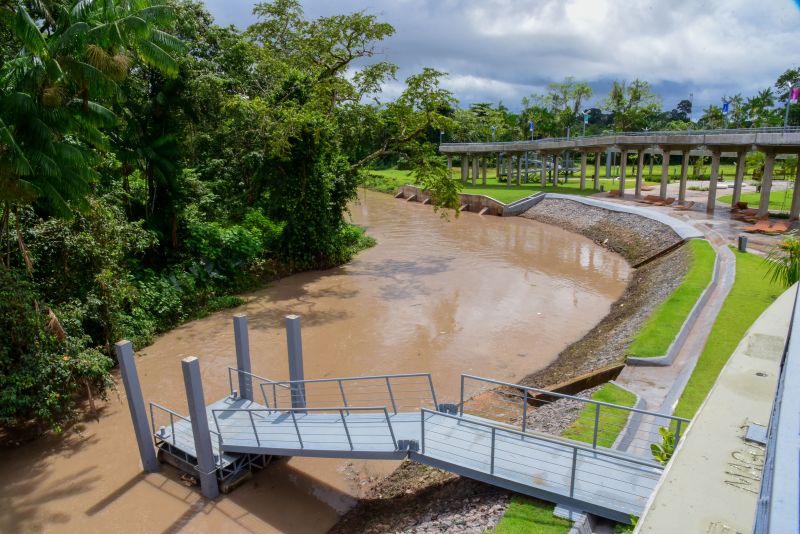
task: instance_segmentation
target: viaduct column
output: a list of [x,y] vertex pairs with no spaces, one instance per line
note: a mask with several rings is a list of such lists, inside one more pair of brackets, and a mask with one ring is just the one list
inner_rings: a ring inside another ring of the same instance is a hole
[[554,153],[553,158],[553,183],[554,187],[558,187],[558,160],[559,158],[558,153]]
[[448,154],[447,157],[447,167],[448,177],[451,177],[452,163],[452,155]]
[[681,203],[685,202],[687,180],[688,178],[688,169],[690,154],[690,150],[687,148],[682,151],[682,162],[680,182],[679,192],[679,196],[678,201]]
[[776,156],[775,152],[766,152],[766,157],[764,170],[761,182],[760,204],[757,214],[757,218],[766,218],[769,214],[769,200],[771,189],[774,167]]
[[476,185],[476,182],[479,171],[479,159],[477,155],[474,155],[472,159],[472,186]]
[[487,162],[488,158],[484,157],[482,161],[482,181],[483,185],[486,185],[487,177]]
[[644,162],[643,158],[644,154],[644,149],[640,148],[637,152],[637,171],[635,189],[635,198],[641,198],[641,193],[643,174],[643,168]]
[[466,184],[467,178],[467,163],[468,159],[466,154],[462,154],[460,157],[461,164],[460,162],[461,179],[462,183]]
[[540,152],[540,174],[541,188],[545,188],[547,183],[546,172],[546,162],[547,156],[544,152]]
[[660,191],[659,196],[663,199],[665,199],[667,195],[667,190],[669,175],[669,161],[670,153],[669,149],[665,147],[661,147],[662,151],[662,165],[661,172]]
[[580,189],[584,191],[586,184],[586,179],[587,157],[587,152],[584,150],[580,152],[581,161],[580,166],[581,164],[580,177]]
[[516,181],[516,185],[521,185],[522,169],[522,154],[518,154],[517,159],[517,168]]
[[512,153],[508,153],[507,156],[506,174],[507,182],[507,187],[510,187],[512,185],[513,173],[513,164],[514,162]]
[[627,158],[628,150],[623,148],[621,151],[620,164],[619,190],[619,197],[623,199],[625,194]]
[[[792,202],[790,212],[790,221],[798,220],[800,217],[800,165],[797,165],[797,169],[795,179]],[[800,155],[798,155],[798,156],[800,160]]]
[[599,152],[595,152],[594,169],[593,184],[593,188],[595,191],[599,190],[599,177],[601,157],[601,152],[597,151]]
[[746,167],[746,151],[740,151],[737,155],[736,171],[731,206],[734,207],[740,200],[744,174]]
[[606,150],[606,164],[605,177],[607,178],[611,178],[611,172],[613,152],[610,148]]
[[717,185],[719,174],[720,154],[720,149],[712,149],[712,156],[711,173],[709,185],[708,197],[706,211],[709,213],[714,213],[715,208]]

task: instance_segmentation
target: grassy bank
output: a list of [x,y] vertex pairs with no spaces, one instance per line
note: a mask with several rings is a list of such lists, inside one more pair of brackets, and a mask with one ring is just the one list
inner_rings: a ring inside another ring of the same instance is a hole
[[691,264],[687,273],[682,282],[664,302],[652,313],[629,348],[628,355],[638,357],[655,357],[665,355],[667,351],[698,299],[710,282],[712,277],[715,258],[714,250],[706,240],[693,240],[686,245],[691,253]]
[[526,534],[530,533],[543,534],[567,534],[571,528],[571,521],[553,516],[553,504],[518,495],[515,495],[500,522],[494,531],[495,534]]
[[[793,193],[791,189],[779,191],[770,191],[769,210],[773,212],[785,211],[787,212],[790,210],[793,196]],[[758,207],[760,200],[760,193],[742,193],[740,200],[743,202],[747,202],[750,207]],[[724,196],[716,198],[719,203],[730,204],[732,200],[732,195]]]
[[[627,422],[629,412],[611,408],[601,405],[600,412],[599,428],[608,429],[598,433],[597,445],[610,448]],[[566,429],[562,435],[568,438],[587,443],[592,443],[594,435],[594,425],[596,413],[596,404],[587,404],[583,409],[577,419]],[[612,383],[607,383],[592,395],[592,400],[629,407],[633,407],[636,402],[636,395]]]
[[766,278],[767,266],[763,258],[752,254],[738,252],[734,250],[736,257],[736,280],[713,326],[707,342],[675,410],[674,415],[689,418],[693,418],[699,407],[710,391],[723,367],[749,328],[765,309],[786,289],[782,286],[771,282]]

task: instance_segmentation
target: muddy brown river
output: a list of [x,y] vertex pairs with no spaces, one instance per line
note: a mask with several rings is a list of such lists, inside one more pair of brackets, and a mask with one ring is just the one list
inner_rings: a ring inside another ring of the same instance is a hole
[[[191,354],[200,357],[207,402],[228,394],[226,366],[235,364],[231,315],[240,312],[249,314],[253,372],[285,380],[287,369],[283,316],[293,313],[301,315],[306,378],[414,372],[432,372],[440,402],[457,399],[460,373],[465,372],[512,381],[547,366],[565,346],[581,337],[608,312],[610,304],[622,294],[631,269],[622,258],[577,235],[523,218],[481,217],[467,212],[456,220],[444,221],[428,207],[369,192],[360,192],[360,202],[352,206],[352,217],[380,243],[344,267],[288,277],[249,295],[247,305],[191,322],[166,334],[138,354],[137,364],[146,401],[157,401],[185,414],[186,402],[182,386],[180,359]],[[0,460],[0,532],[274,532],[319,533],[327,531],[372,481],[396,468],[396,463],[297,458],[272,464],[234,492],[213,502],[204,502],[196,488],[187,487],[169,466],[155,474],[142,475],[123,390],[104,405],[97,419],[88,419],[62,435],[3,450]]]

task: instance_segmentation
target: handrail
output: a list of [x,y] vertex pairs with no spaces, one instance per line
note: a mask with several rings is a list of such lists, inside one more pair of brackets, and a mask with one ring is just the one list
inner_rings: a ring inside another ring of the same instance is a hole
[[[245,371],[234,367],[228,366],[227,368],[228,372],[229,386],[231,394],[233,393],[233,388],[232,371],[235,371],[236,373],[246,375],[261,381],[263,383],[278,384],[278,382],[271,379],[257,375],[251,372]],[[280,386],[283,387],[288,388],[288,386]]]
[[[156,408],[170,414],[170,425],[171,429],[172,445],[177,447],[174,421],[174,417],[177,417],[182,420],[191,424],[191,419],[188,417],[157,403],[150,401],[149,404],[151,423],[152,436],[162,440],[164,439],[164,435],[155,431],[155,418],[153,408]],[[222,443],[222,437],[219,432],[209,429],[209,434],[216,435],[220,454],[218,455],[214,455],[216,466],[221,465],[222,459],[221,449]]]
[[[462,385],[465,378],[486,382],[513,388],[520,389],[567,399],[579,401],[585,403],[609,407],[646,415],[654,416],[684,423],[691,423],[690,419],[629,407],[566,394],[559,393],[547,390],[516,384],[501,381],[467,374],[462,374]],[[463,386],[462,388],[460,408],[463,414],[464,395]]]
[[326,382],[349,381],[373,379],[398,378],[423,377],[430,377],[432,373],[409,373],[405,374],[372,375],[366,376],[346,377],[332,378],[310,379],[296,380],[274,381],[275,385],[280,385],[284,384],[288,385],[293,384]]
[[608,450],[596,449],[576,443],[570,440],[563,440],[545,437],[541,435],[523,432],[501,426],[463,417],[463,416],[434,411],[423,408],[420,410],[423,428],[422,447],[422,454],[424,454],[424,423],[425,419],[424,414],[428,413],[432,415],[445,417],[480,426],[491,429],[498,430],[520,436],[530,438],[552,444],[565,446],[593,454],[597,454],[615,459],[661,470],[664,471],[664,466],[655,462],[650,462],[633,457],[621,455]]

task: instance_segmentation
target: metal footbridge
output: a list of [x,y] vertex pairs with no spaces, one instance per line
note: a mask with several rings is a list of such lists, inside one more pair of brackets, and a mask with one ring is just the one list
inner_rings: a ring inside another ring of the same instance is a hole
[[[658,428],[671,427],[679,438],[688,420],[651,412],[470,375],[461,375],[459,402],[441,403],[429,373],[317,379],[272,380],[252,373],[240,357],[236,368],[228,368],[230,391],[226,397],[205,406],[197,358],[186,358],[183,363],[190,415],[186,416],[152,402],[145,425],[151,445],[139,447],[146,470],[148,465],[144,450],[154,446],[161,458],[199,477],[205,494],[214,497],[218,487],[233,487],[242,474],[264,466],[273,456],[297,456],[389,460],[408,459],[561,505],[622,522],[641,514],[664,469],[650,454],[650,443],[660,443]],[[570,403],[579,416],[565,428],[553,428],[553,407]],[[131,374],[121,357],[123,378]],[[125,381],[130,398],[129,379]]]

